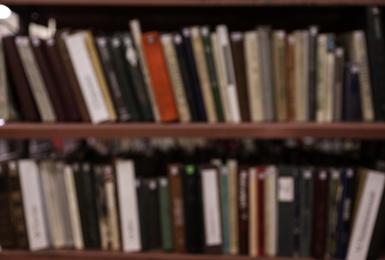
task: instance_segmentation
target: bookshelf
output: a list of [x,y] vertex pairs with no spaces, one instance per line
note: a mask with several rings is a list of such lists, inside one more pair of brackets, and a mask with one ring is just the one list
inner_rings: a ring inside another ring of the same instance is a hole
[[[49,138],[78,139],[93,137],[103,139],[128,138],[150,138],[169,137],[192,138],[219,138],[223,139],[238,138],[279,139],[296,139],[308,137],[315,138],[338,138],[372,140],[385,140],[385,123],[367,123],[363,122],[345,123],[241,123],[237,124],[223,123],[171,123],[167,124],[147,123],[117,123],[94,125],[86,123],[31,123],[8,123],[0,127],[0,139],[45,139]],[[174,8],[171,12],[175,13],[161,29],[173,27],[172,21],[180,10],[187,8],[194,8],[195,13],[206,8],[236,8],[236,17],[249,7],[269,9],[268,14],[261,17],[269,19],[274,7],[283,8],[295,7],[306,8],[330,8],[349,9],[345,15],[355,14],[355,9],[368,5],[378,5],[385,8],[385,0],[3,0],[2,4],[9,5],[22,14],[28,14],[38,13],[37,22],[44,22],[50,17],[57,17],[59,26],[68,25],[72,27],[78,23],[81,28],[94,23],[95,27],[108,28],[117,24],[119,29],[126,25],[124,12],[130,8],[138,8],[140,19],[148,17],[152,11],[146,12],[146,8],[153,10],[159,7],[163,10]],[[247,256],[209,255],[181,254],[157,252],[129,253],[86,250],[82,251],[66,250],[45,250],[33,253],[21,250],[5,250],[0,253],[0,259],[7,260],[12,260],[93,259],[121,259],[144,260],[198,260],[202,259],[215,260],[226,260],[257,259]],[[97,14],[103,13],[104,8],[108,8],[104,18],[112,16],[116,11],[117,17],[110,25],[105,25],[105,19],[101,19]],[[259,260],[268,259],[280,260],[289,259],[314,259],[310,258],[258,257]],[[70,15],[73,11],[78,14],[84,11],[85,17],[75,17],[72,22]],[[337,21],[332,16],[326,24],[326,28]],[[205,22],[214,23],[217,16],[213,18],[201,19]],[[158,21],[154,19],[144,23],[145,27]],[[182,18],[185,23],[191,24],[190,17]],[[294,27],[304,22],[296,20],[292,23]],[[250,22],[240,21],[236,26],[245,24]],[[237,20],[231,16],[226,16],[227,20]],[[136,15],[134,10],[129,15]],[[274,23],[282,24],[281,20]],[[249,12],[246,17],[252,16]]]

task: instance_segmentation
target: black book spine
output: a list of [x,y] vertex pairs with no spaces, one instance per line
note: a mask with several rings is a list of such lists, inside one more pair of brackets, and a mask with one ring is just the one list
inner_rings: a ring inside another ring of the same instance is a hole
[[156,179],[149,178],[151,179],[145,179],[144,183],[145,201],[143,201],[146,208],[146,213],[147,215],[145,219],[146,221],[149,249],[161,249],[162,243],[161,244],[160,223],[160,215],[159,217],[160,211],[159,206],[158,189],[158,185]]
[[142,250],[148,250],[149,248],[149,242],[148,233],[147,228],[148,230],[146,219],[148,217],[147,208],[146,208],[144,203],[146,200],[146,194],[144,186],[144,182],[142,178],[137,178],[136,181],[136,188],[138,203],[140,228],[141,240]]
[[350,63],[345,66],[345,73],[343,101],[343,121],[361,121],[362,119],[360,91],[359,72],[359,65]]
[[309,121],[315,121],[316,119],[316,113],[317,109],[316,107],[317,101],[316,103],[317,89],[316,87],[317,83],[317,44],[318,28],[315,26],[311,26],[309,29],[309,95],[308,99],[309,105]]
[[192,90],[194,101],[196,105],[197,111],[198,121],[207,121],[207,118],[204,104],[202,94],[201,87],[196,66],[192,47],[190,31],[189,28],[183,28],[181,33],[183,40],[184,54],[186,59],[187,71],[190,75]]
[[247,167],[240,167],[237,179],[238,179],[238,234],[239,254],[243,255],[247,255],[249,252],[249,192],[248,185],[249,181],[248,177],[249,175]]

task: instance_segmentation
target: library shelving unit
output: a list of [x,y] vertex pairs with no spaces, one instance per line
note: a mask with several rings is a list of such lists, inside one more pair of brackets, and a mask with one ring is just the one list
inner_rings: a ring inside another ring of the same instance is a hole
[[[345,28],[357,26],[356,15],[365,5],[378,5],[385,8],[385,0],[4,0],[0,2],[7,5],[20,14],[22,26],[29,22],[46,23],[49,18],[55,18],[59,27],[83,28],[93,26],[99,29],[128,29],[127,23],[130,18],[139,18],[145,30],[150,29],[176,29],[176,25],[191,25],[195,23],[217,24],[220,20],[231,25],[235,28],[249,28],[256,23],[268,23],[290,29],[306,26],[311,23],[322,23],[323,28],[333,30],[334,26]],[[0,126],[0,139],[75,138],[146,138],[165,137],[238,138],[278,139],[311,137],[321,138],[385,139],[385,123],[280,123],[242,123],[238,124],[216,123],[176,123],[168,124],[146,123],[119,123],[95,125],[84,123],[10,123]],[[46,250],[32,253],[24,250],[5,250],[0,253],[0,260],[34,260],[107,259],[160,260],[165,259],[176,260],[223,259],[236,260],[252,258],[245,256],[210,255],[179,254],[158,252],[128,253],[90,250],[79,251],[61,249],[59,250]],[[294,259],[277,257],[260,257],[257,259]]]

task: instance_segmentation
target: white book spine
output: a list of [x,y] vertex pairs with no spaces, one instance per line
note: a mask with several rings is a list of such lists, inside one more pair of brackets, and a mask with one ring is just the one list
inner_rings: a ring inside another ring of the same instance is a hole
[[277,234],[278,230],[277,215],[278,215],[276,189],[277,175],[277,168],[274,166],[267,166],[265,169],[265,179],[264,186],[265,206],[264,210],[265,210],[264,214],[265,222],[265,247],[266,255],[271,256],[277,256],[277,244],[278,238]]
[[202,183],[201,181],[202,188],[204,221],[205,237],[206,246],[218,246],[222,244],[221,216],[220,207],[220,199],[218,183],[219,183],[218,177],[218,173],[216,169],[211,168],[209,169],[203,169],[201,172]]
[[140,251],[142,249],[141,240],[139,216],[136,190],[135,171],[133,162],[129,160],[118,160],[115,164],[116,169],[117,185],[118,203],[120,211],[120,221],[122,240],[122,247],[123,251],[128,252]]
[[83,239],[83,235],[81,226],[79,209],[78,205],[77,192],[75,187],[75,183],[73,170],[70,165],[66,165],[64,169],[64,182],[66,189],[66,193],[68,202],[69,210],[69,214],[73,239],[74,249],[80,250],[84,248]]
[[38,109],[43,121],[46,122],[55,122],[56,118],[55,113],[44,82],[36,60],[34,56],[30,42],[29,37],[25,36],[18,36],[15,40],[16,45],[21,58],[23,67],[29,82],[32,92],[34,98]]
[[249,31],[245,33],[245,39],[244,44],[246,64],[246,71],[249,103],[250,107],[250,113],[252,122],[258,122],[263,121],[263,117],[264,113],[263,106],[262,85],[261,78],[260,63],[259,50],[258,33],[255,31]]
[[228,103],[231,115],[231,121],[238,124],[241,120],[239,107],[238,100],[237,88],[236,84],[235,75],[230,43],[229,42],[229,37],[227,27],[224,25],[217,25],[216,31],[218,39],[220,55],[223,62],[222,63],[223,70],[225,73],[225,80],[226,84],[227,92]]
[[39,178],[39,170],[37,165],[35,161],[31,159],[24,159],[18,161],[18,165],[20,180],[21,187],[23,198],[23,208],[25,213],[28,237],[29,245],[29,250],[34,251],[44,249],[49,246],[46,223],[45,224],[44,217],[43,204],[41,190],[41,184]]
[[357,215],[354,222],[352,232],[349,243],[346,260],[363,260],[367,259],[367,255],[369,248],[377,216],[381,201],[385,183],[385,173],[373,171],[368,171],[357,211]]
[[140,63],[146,87],[146,90],[148,94],[150,101],[155,121],[160,122],[160,117],[158,108],[152,86],[152,84],[147,65],[146,60],[145,54],[143,50],[142,39],[142,33],[140,24],[139,20],[135,19],[134,19],[129,22],[129,26],[137,48],[140,59]]
[[65,41],[73,67],[75,71],[76,77],[79,83],[81,91],[85,101],[87,109],[90,115],[92,123],[101,123],[110,119],[108,108],[102,93],[100,85],[86,45],[86,35],[83,31],[78,33],[66,36]]
[[224,114],[225,122],[231,122],[231,115],[229,106],[228,102],[226,86],[225,77],[224,67],[222,65],[223,61],[220,52],[220,48],[217,35],[214,31],[212,34],[211,32],[211,40],[213,48],[213,53],[216,71],[217,71],[218,80],[220,93],[222,106]]

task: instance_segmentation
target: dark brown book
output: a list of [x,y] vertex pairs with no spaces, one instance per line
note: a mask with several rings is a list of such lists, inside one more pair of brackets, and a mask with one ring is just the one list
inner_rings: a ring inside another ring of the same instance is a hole
[[60,98],[62,102],[62,105],[65,110],[66,118],[69,121],[81,121],[80,109],[78,103],[73,101],[77,99],[75,99],[75,95],[72,88],[71,88],[69,80],[65,71],[64,65],[61,57],[60,56],[58,47],[55,39],[52,38],[45,41],[42,41],[42,43],[48,62],[49,71],[52,76],[57,90]]
[[181,253],[187,252],[186,251],[185,231],[184,222],[183,199],[181,174],[181,165],[177,164],[172,164],[168,166],[168,178],[169,182],[171,206],[172,218],[173,233],[174,247],[174,252]]
[[323,258],[325,250],[325,234],[327,219],[326,221],[327,215],[327,210],[328,178],[328,172],[324,169],[318,169],[316,173],[315,185],[314,188],[314,194],[313,213],[315,217],[313,219],[313,257],[318,258]]
[[8,186],[9,197],[9,201],[10,213],[12,221],[12,225],[16,239],[16,244],[17,248],[22,249],[27,249],[29,244],[28,241],[27,229],[25,219],[23,204],[22,194],[19,176],[17,165],[15,161],[9,161],[6,166]]
[[231,47],[233,59],[237,90],[238,102],[240,110],[242,121],[250,121],[250,116],[247,87],[246,68],[244,53],[244,40],[242,32],[232,32],[231,35]]
[[63,71],[69,80],[70,86],[74,94],[76,102],[79,108],[81,117],[82,117],[83,121],[90,122],[90,116],[86,106],[85,101],[83,96],[71,61],[64,39],[70,33],[68,29],[64,29],[58,31],[55,36],[55,38],[64,67]]
[[7,176],[7,168],[5,164],[0,164],[0,221],[0,244],[2,248],[12,248],[16,246],[16,241],[14,231],[12,227],[12,223],[10,211],[10,207],[8,187]]
[[11,82],[15,89],[15,92],[22,116],[24,121],[39,121],[40,119],[39,113],[35,102],[24,70],[15,44],[15,36],[7,36],[3,37],[4,55],[5,53],[6,64],[11,76]]
[[294,78],[294,36],[289,34],[287,38],[286,51],[287,55],[286,64],[286,89],[288,96],[287,104],[288,106],[287,111],[288,109],[288,121],[295,121],[295,101],[294,97],[295,93],[294,87],[295,89],[294,83],[295,85]]
[[59,122],[67,121],[67,118],[65,114],[65,110],[63,104],[62,99],[58,91],[58,87],[53,77],[48,61],[44,52],[42,44],[42,40],[38,38],[31,38],[30,40],[33,52],[35,58],[39,68],[45,84],[50,99],[56,115]]
[[238,238],[239,248],[239,254],[243,255],[247,255],[249,252],[249,188],[248,167],[239,167],[238,178],[238,232],[239,240]]

